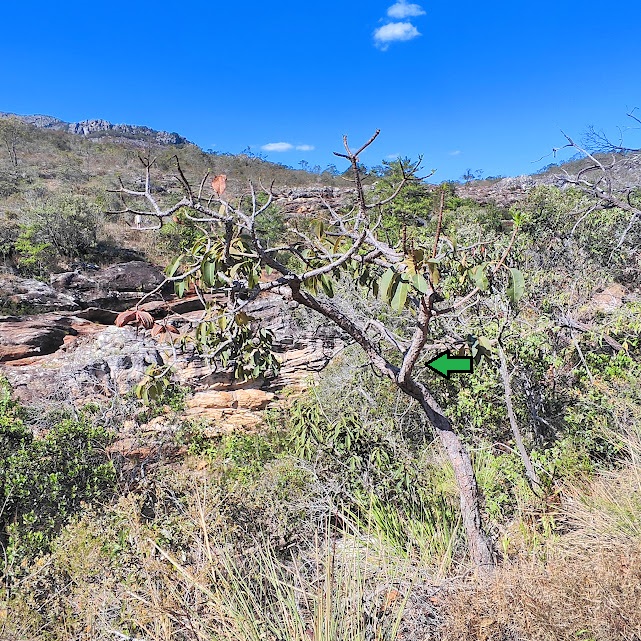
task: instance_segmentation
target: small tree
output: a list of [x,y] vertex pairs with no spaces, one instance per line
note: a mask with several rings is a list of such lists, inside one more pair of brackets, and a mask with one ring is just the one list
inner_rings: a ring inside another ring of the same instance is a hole
[[28,126],[13,115],[8,117],[0,117],[0,140],[8,155],[9,161],[13,167],[18,167],[18,151],[20,144],[28,139],[30,132]]
[[83,256],[96,245],[98,222],[101,214],[99,209],[89,198],[79,195],[63,195],[34,205],[27,212],[28,228],[32,230],[34,236],[41,241],[48,243],[58,254],[70,258],[77,258]]
[[[344,137],[345,152],[335,154],[348,161],[354,182],[353,203],[340,208],[324,202],[326,215],[315,221],[294,220],[278,244],[270,247],[261,231],[261,219],[275,202],[271,188],[259,196],[250,184],[249,192],[232,203],[224,199],[225,180],[217,175],[209,191],[206,175],[196,190],[186,179],[176,157],[182,199],[162,208],[150,188],[150,172],[154,161],[144,160],[146,173],[145,190],[131,190],[122,185],[117,191],[124,205],[119,213],[143,215],[154,222],[146,227],[158,228],[179,211],[201,228],[202,237],[168,267],[166,274],[180,296],[192,286],[207,308],[196,334],[207,355],[235,366],[237,374],[256,376],[273,366],[268,356],[270,337],[263,331],[248,331],[249,321],[244,309],[249,302],[267,291],[302,305],[338,327],[361,347],[372,369],[418,403],[434,429],[452,465],[460,496],[461,513],[472,561],[479,567],[494,565],[493,546],[483,530],[479,494],[470,455],[455,428],[425,381],[425,363],[437,350],[454,349],[463,352],[468,346],[461,314],[485,292],[502,287],[515,302],[522,293],[519,273],[503,268],[517,233],[516,223],[507,246],[498,251],[460,252],[441,232],[443,193],[438,197],[434,236],[426,240],[393,244],[381,228],[381,208],[396,199],[406,185],[415,181],[418,164],[398,163],[399,182],[387,197],[371,202],[364,187],[359,155],[376,140],[378,132],[355,152]],[[128,204],[132,198],[148,202],[145,209]],[[382,301],[374,312],[372,298]],[[348,288],[355,300],[347,300]]]

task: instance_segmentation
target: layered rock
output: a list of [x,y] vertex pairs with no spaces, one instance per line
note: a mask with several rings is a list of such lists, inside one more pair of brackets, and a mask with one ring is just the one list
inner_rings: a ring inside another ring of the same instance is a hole
[[[5,358],[2,371],[9,381],[16,396],[25,403],[39,403],[46,399],[70,401],[82,404],[91,400],[103,400],[117,394],[126,394],[141,379],[148,365],[163,363],[163,359],[156,347],[130,328],[105,327],[77,317],[63,317],[47,314],[37,317],[24,317],[11,323],[9,328],[6,323],[0,323],[0,343],[8,343],[21,337],[40,337],[49,342],[38,345],[31,341],[31,351],[20,358]],[[56,346],[49,334],[37,334],[44,324],[48,327],[54,338],[58,339]]]
[[[80,405],[92,400],[100,401],[129,392],[141,379],[150,365],[173,364],[177,382],[190,388],[193,392],[187,400],[186,416],[206,422],[206,433],[210,435],[242,429],[254,429],[262,422],[264,409],[281,405],[314,381],[318,374],[344,345],[341,336],[322,327],[314,329],[295,320],[287,303],[277,296],[263,296],[247,308],[247,312],[275,334],[274,349],[282,365],[276,377],[246,382],[235,381],[229,371],[214,369],[193,352],[186,352],[154,339],[145,331],[128,327],[105,326],[76,315],[43,314],[38,316],[4,318],[0,323],[0,366],[12,386],[17,397],[30,404],[49,399],[70,401]],[[191,320],[195,320],[200,312],[186,312],[176,316],[169,315],[168,320],[185,331]],[[186,306],[190,301],[178,301],[179,305]]]
[[93,138],[106,136],[125,139],[135,142],[145,143],[150,142],[162,145],[168,145],[191,144],[187,139],[176,133],[155,130],[145,126],[122,124],[114,124],[102,119],[91,119],[78,122],[68,123],[57,118],[45,115],[18,115],[4,112],[0,112],[0,117],[13,117],[38,128],[54,130],[65,130],[73,134]]
[[165,280],[161,269],[142,261],[129,261],[101,269],[70,271],[51,275],[50,284],[33,279],[26,279],[11,275],[0,275],[0,306],[16,309],[25,309],[30,312],[65,311],[72,312],[92,308],[113,311],[123,311],[137,302],[143,294],[153,291]]
[[53,353],[63,346],[67,336],[73,336],[78,333],[72,325],[72,319],[62,316],[48,315],[46,316],[26,319],[18,317],[0,317],[0,362],[14,361],[34,356],[41,356]]

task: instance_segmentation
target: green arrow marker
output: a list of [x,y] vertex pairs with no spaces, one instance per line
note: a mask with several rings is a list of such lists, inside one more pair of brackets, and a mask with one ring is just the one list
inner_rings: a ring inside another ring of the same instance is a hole
[[451,357],[449,350],[441,353],[427,362],[427,366],[449,380],[451,373],[466,373],[471,374],[473,371],[473,362],[472,357]]

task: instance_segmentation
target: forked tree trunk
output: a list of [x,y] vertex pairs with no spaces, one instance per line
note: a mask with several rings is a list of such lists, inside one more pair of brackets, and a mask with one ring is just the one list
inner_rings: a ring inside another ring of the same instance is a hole
[[309,293],[301,290],[301,283],[291,282],[291,296],[293,300],[317,312],[334,323],[354,339],[363,349],[373,367],[398,386],[400,390],[420,403],[428,419],[435,429],[453,467],[455,479],[459,490],[462,519],[468,541],[468,546],[471,560],[481,570],[490,570],[495,563],[492,545],[482,528],[479,494],[470,457],[466,449],[439,405],[424,385],[407,376],[403,380],[399,380],[400,370],[388,361],[380,354],[361,328],[350,318],[329,302],[320,302]]
[[422,384],[410,380],[402,389],[420,403],[428,419],[435,429],[452,465],[459,492],[462,522],[467,536],[469,553],[472,561],[480,570],[489,571],[495,564],[495,557],[491,541],[483,531],[481,517],[479,492],[470,456],[462,441],[453,429],[451,424],[436,401]]

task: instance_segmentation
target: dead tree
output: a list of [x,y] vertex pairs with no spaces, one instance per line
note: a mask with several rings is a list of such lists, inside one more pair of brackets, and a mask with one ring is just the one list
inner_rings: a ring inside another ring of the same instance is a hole
[[[574,225],[573,233],[581,222],[597,209],[608,209],[617,208],[628,214],[627,224],[620,233],[615,247],[610,254],[610,260],[623,245],[629,233],[641,217],[640,172],[641,174],[641,149],[623,146],[623,132],[618,142],[611,142],[606,135],[591,128],[587,138],[588,145],[581,145],[564,133],[567,143],[561,147],[553,150],[554,154],[562,149],[569,148],[574,149],[584,157],[586,162],[576,173],[571,173],[564,169],[557,177],[562,184],[576,188],[591,198],[591,202]],[[634,110],[627,114],[634,122],[641,124],[641,120],[635,116]]]

